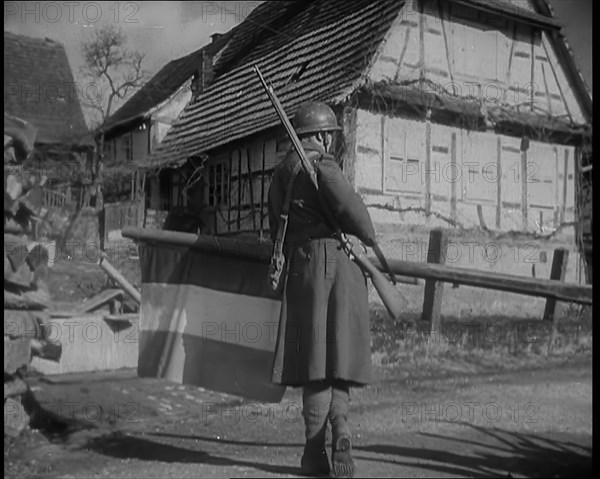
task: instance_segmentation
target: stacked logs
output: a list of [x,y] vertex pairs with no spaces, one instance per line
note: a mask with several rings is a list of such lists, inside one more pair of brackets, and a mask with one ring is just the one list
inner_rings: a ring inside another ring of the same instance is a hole
[[31,240],[35,221],[39,216],[42,206],[42,189],[43,181],[36,182],[33,177],[25,183],[21,181],[21,165],[15,164],[16,155],[7,153],[7,134],[5,125],[5,159],[4,168],[5,190],[4,214],[4,386],[5,436],[15,436],[21,433],[29,423],[29,418],[22,405],[23,395],[29,391],[25,380],[32,357],[36,356],[55,361],[60,360],[62,349],[61,345],[49,339],[49,313],[50,299],[47,285],[49,253],[43,245]]

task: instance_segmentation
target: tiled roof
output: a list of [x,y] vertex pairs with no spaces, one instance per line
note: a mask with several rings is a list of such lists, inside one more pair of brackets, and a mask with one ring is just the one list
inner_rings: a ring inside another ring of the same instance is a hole
[[[235,35],[215,67],[221,75],[215,82],[185,108],[153,155],[142,165],[153,167],[186,161],[189,157],[277,125],[279,121],[251,66],[256,63],[266,78],[271,81],[288,115],[293,115],[301,102],[310,100],[337,103],[343,101],[360,84],[377,48],[403,5],[403,1],[369,0],[314,0],[310,2],[288,2],[271,11],[271,18],[256,16],[258,8],[238,27],[237,41]],[[219,69],[236,64],[223,74]]]
[[153,108],[159,105],[173,94],[189,80],[201,65],[203,52],[213,56],[226,44],[231,32],[224,35],[213,42],[185,56],[169,62],[141,88],[106,121],[103,129],[107,132],[116,127],[127,123],[145,115]]
[[87,128],[76,91],[74,78],[63,45],[49,39],[31,38],[4,31],[4,56],[5,112],[29,122],[37,129],[36,143],[81,145],[94,145],[93,139]]

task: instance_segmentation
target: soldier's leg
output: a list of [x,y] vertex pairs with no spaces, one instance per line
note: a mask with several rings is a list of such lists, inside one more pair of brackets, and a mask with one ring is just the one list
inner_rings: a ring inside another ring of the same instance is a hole
[[351,444],[351,432],[348,423],[349,399],[349,385],[344,381],[335,381],[332,385],[332,395],[328,417],[332,427],[332,464],[335,477],[353,477],[355,472],[355,465],[352,457]]
[[331,388],[329,384],[323,382],[307,383],[303,388],[303,414],[305,425],[305,434],[306,442],[301,462],[301,468],[305,473],[315,475],[323,475],[327,476],[330,472],[330,467],[329,462],[325,448],[325,442],[328,413],[330,407],[331,395]]

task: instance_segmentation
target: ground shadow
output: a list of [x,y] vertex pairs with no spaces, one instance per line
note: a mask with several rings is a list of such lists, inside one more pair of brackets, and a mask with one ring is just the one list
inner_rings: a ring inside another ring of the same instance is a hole
[[[530,477],[590,477],[592,469],[592,452],[590,447],[567,441],[558,440],[533,434],[481,427],[465,423],[452,423],[474,429],[478,433],[467,438],[427,433],[417,434],[430,442],[432,447],[409,447],[390,444],[358,445],[354,446],[356,459],[360,461],[373,461],[428,471],[440,474],[450,474],[466,477],[512,477],[512,475]],[[300,468],[281,465],[273,465],[213,455],[204,451],[193,450],[122,434],[116,434],[93,439],[84,447],[115,458],[133,458],[148,461],[191,463],[219,466],[243,466],[270,473],[301,475]],[[193,440],[245,447],[301,448],[304,444],[283,442],[262,442],[239,440],[227,440],[199,435],[185,435],[166,433],[150,433],[151,436],[159,438]],[[372,455],[366,456],[360,453],[373,453],[388,456],[382,459]]]
[[288,443],[266,442],[235,440],[219,439],[212,437],[197,435],[185,435],[165,433],[148,433],[148,435],[158,437],[164,437],[189,440],[196,440],[206,442],[211,442],[221,444],[244,446],[270,447],[281,448],[303,448],[305,443]]
[[[417,467],[434,471],[461,475],[467,477],[510,477],[514,475],[529,477],[592,477],[592,453],[591,448],[566,441],[560,441],[537,435],[482,427],[466,423],[454,423],[474,429],[481,435],[480,440],[462,439],[452,436],[422,433],[419,436],[435,440],[439,445],[440,441],[457,442],[464,444],[464,449],[452,447],[456,452],[439,449],[429,449],[406,447],[387,444],[379,444],[371,446],[357,446],[355,450],[419,460],[418,464],[390,459],[374,459],[380,462],[385,462],[412,467]],[[434,461],[430,465],[421,461]],[[370,457],[358,459],[374,460]]]
[[[218,466],[230,466],[247,467],[266,472],[276,474],[302,475],[300,468],[282,465],[271,465],[262,463],[216,456],[206,452],[177,447],[137,437],[120,434],[113,434],[90,440],[84,447],[104,455],[124,459],[137,459],[145,461],[158,461],[172,463],[202,464]],[[172,435],[176,437],[193,438],[189,436],[182,436]]]

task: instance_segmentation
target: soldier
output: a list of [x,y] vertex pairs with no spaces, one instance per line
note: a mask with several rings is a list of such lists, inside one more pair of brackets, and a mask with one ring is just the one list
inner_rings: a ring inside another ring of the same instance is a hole
[[[327,419],[332,426],[332,469],[335,477],[354,477],[355,467],[351,452],[351,434],[347,420],[349,405],[349,387],[361,387],[371,381],[371,367],[369,313],[366,278],[359,266],[342,250],[320,202],[319,195],[329,206],[342,232],[356,236],[367,246],[375,245],[375,232],[366,206],[347,180],[331,154],[335,132],[341,130],[331,109],[325,103],[307,103],[300,108],[292,121],[305,151],[316,172],[319,192],[314,187],[305,171],[300,168],[294,180],[289,210],[289,220],[284,249],[288,266],[273,372],[273,383],[303,388],[303,413],[306,443],[301,461],[302,471],[312,475],[328,475],[331,470],[325,447]],[[282,206],[291,176],[300,159],[293,148],[275,169],[269,193],[269,215],[271,235],[275,242]]]

